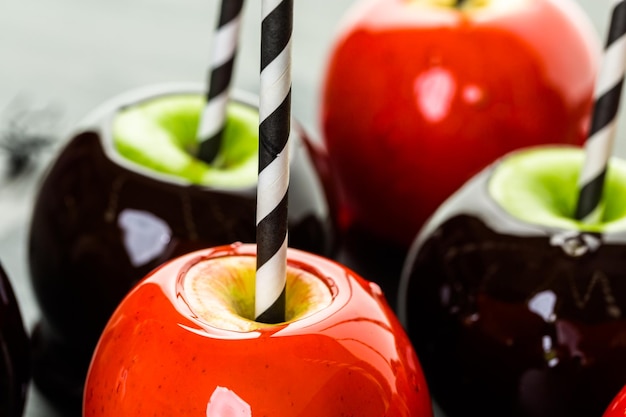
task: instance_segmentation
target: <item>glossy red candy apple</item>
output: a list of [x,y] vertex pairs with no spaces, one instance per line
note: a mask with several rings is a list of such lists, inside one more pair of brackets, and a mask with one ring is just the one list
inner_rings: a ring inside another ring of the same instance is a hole
[[626,383],[626,202],[626,160],[611,159],[604,187],[604,216],[598,223],[583,223],[574,218],[578,188],[577,183],[584,156],[582,148],[565,146],[544,146],[515,151],[479,173],[442,204],[420,232],[409,252],[400,282],[398,313],[420,357],[433,398],[449,417],[479,416],[486,417],[580,417],[601,416],[613,397]]
[[190,253],[167,263],[151,273],[133,289],[116,310],[104,331],[93,356],[86,384],[83,417],[110,416],[120,417],[161,415],[223,417],[277,416],[306,417],[332,416],[387,417],[431,417],[432,413],[428,391],[414,350],[398,320],[386,303],[380,288],[333,261],[307,252],[292,249],[288,251],[287,301],[287,319],[284,323],[269,325],[252,321],[256,246],[235,244]]
[[[80,404],[87,367],[98,338],[113,310],[134,284],[162,262],[192,250],[240,241],[252,243],[255,239],[258,115],[254,100],[244,100],[230,106],[223,150],[210,168],[186,149],[193,146],[203,100],[202,86],[193,84],[162,84],[139,89],[115,97],[89,114],[47,172],[36,199],[29,234],[29,264],[32,282],[43,317],[33,333],[34,357],[34,380],[42,391],[58,402],[68,400]],[[328,255],[333,248],[330,215],[320,183],[301,143],[304,132],[293,122],[291,149],[289,211],[289,239],[293,247]]]
[[604,417],[622,417],[626,416],[626,385],[617,395],[613,400],[607,409],[603,416]]
[[598,58],[600,50],[597,35],[576,2],[571,0],[468,0],[459,2],[432,0],[371,0],[357,2],[346,17],[336,36],[329,58],[321,96],[321,120],[325,149],[319,150],[336,186],[337,221],[344,230],[356,227],[397,244],[408,246],[424,222],[444,200],[474,174],[500,156],[519,147],[548,143],[580,144],[586,134]]
[[7,276],[0,265],[0,417],[21,417],[27,396],[27,390],[30,379],[30,343],[22,319],[17,300]]

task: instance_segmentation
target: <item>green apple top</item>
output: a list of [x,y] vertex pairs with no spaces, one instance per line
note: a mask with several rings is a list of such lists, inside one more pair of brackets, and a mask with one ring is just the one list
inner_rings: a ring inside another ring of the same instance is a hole
[[572,230],[595,232],[605,232],[626,230],[626,161],[615,158],[611,159],[607,171],[603,193],[603,217],[599,223],[585,223],[575,219],[574,214],[578,196],[578,176],[584,160],[584,152],[581,148],[564,146],[544,146],[525,149],[506,156],[495,167],[489,182],[489,195],[506,211],[513,216],[529,223]]
[[195,156],[195,150],[197,146],[196,133],[200,115],[204,104],[204,98],[198,94],[181,94],[160,96],[122,109],[116,113],[113,123],[113,138],[114,146],[121,156],[143,167],[159,173],[177,177],[193,184],[223,188],[241,188],[254,186],[257,180],[258,170],[258,111],[251,106],[231,101],[227,110],[227,118],[221,150],[213,164],[209,165]]

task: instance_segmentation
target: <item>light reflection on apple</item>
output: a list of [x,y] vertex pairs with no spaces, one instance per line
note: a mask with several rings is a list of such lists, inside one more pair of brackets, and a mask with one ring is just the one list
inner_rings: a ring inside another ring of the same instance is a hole
[[206,417],[252,417],[252,413],[250,405],[247,403],[234,392],[228,388],[217,386],[213,392],[208,403],[207,404]]
[[142,266],[159,257],[164,251],[170,242],[172,237],[172,231],[165,221],[147,211],[142,211],[130,209],[125,209],[119,214],[118,223],[124,234],[123,241],[131,262],[133,266],[138,267]]

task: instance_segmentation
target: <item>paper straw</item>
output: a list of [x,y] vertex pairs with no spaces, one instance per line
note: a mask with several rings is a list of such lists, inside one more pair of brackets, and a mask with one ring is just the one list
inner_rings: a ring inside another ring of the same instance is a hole
[[219,21],[215,33],[214,43],[209,74],[207,97],[206,104],[201,115],[197,136],[199,144],[198,157],[208,163],[212,163],[220,149],[226,118],[226,111],[229,98],[229,94],[241,23],[241,17],[243,5],[243,0],[222,0]]
[[578,203],[575,214],[576,219],[591,223],[600,221],[603,214],[603,208],[601,202],[608,162],[612,153],[613,144],[616,131],[616,117],[618,113],[626,63],[626,2],[622,0],[613,0],[611,17],[608,34],[601,66],[594,95],[595,100],[589,136],[585,144],[585,161],[578,181],[579,191]]
[[288,140],[290,133],[291,105],[291,38],[293,26],[293,0],[262,0],[262,7],[260,99],[259,152],[259,172],[257,196],[257,260],[255,314],[256,320],[268,323],[284,322],[287,251],[287,199],[289,180]]

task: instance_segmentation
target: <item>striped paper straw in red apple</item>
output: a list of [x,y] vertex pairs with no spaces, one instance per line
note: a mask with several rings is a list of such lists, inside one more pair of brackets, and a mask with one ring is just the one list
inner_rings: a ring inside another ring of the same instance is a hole
[[220,148],[226,119],[226,110],[229,98],[229,92],[237,48],[240,29],[243,0],[222,0],[219,19],[214,38],[214,43],[210,66],[206,104],[201,115],[197,136],[199,144],[198,157],[208,163],[213,162]]
[[257,260],[256,283],[255,316],[257,321],[269,323],[277,323],[285,320],[285,297],[287,245],[287,199],[289,183],[289,144],[291,109],[291,39],[293,27],[293,0],[262,0],[261,52],[259,148],[259,172],[257,196]]
[[605,49],[595,91],[595,100],[589,136],[585,144],[585,161],[579,179],[579,194],[575,217],[580,220],[590,223],[600,221],[603,214],[603,208],[601,202],[608,162],[612,153],[613,143],[616,130],[616,117],[618,113],[626,65],[626,2],[622,0],[613,0],[611,17]]

